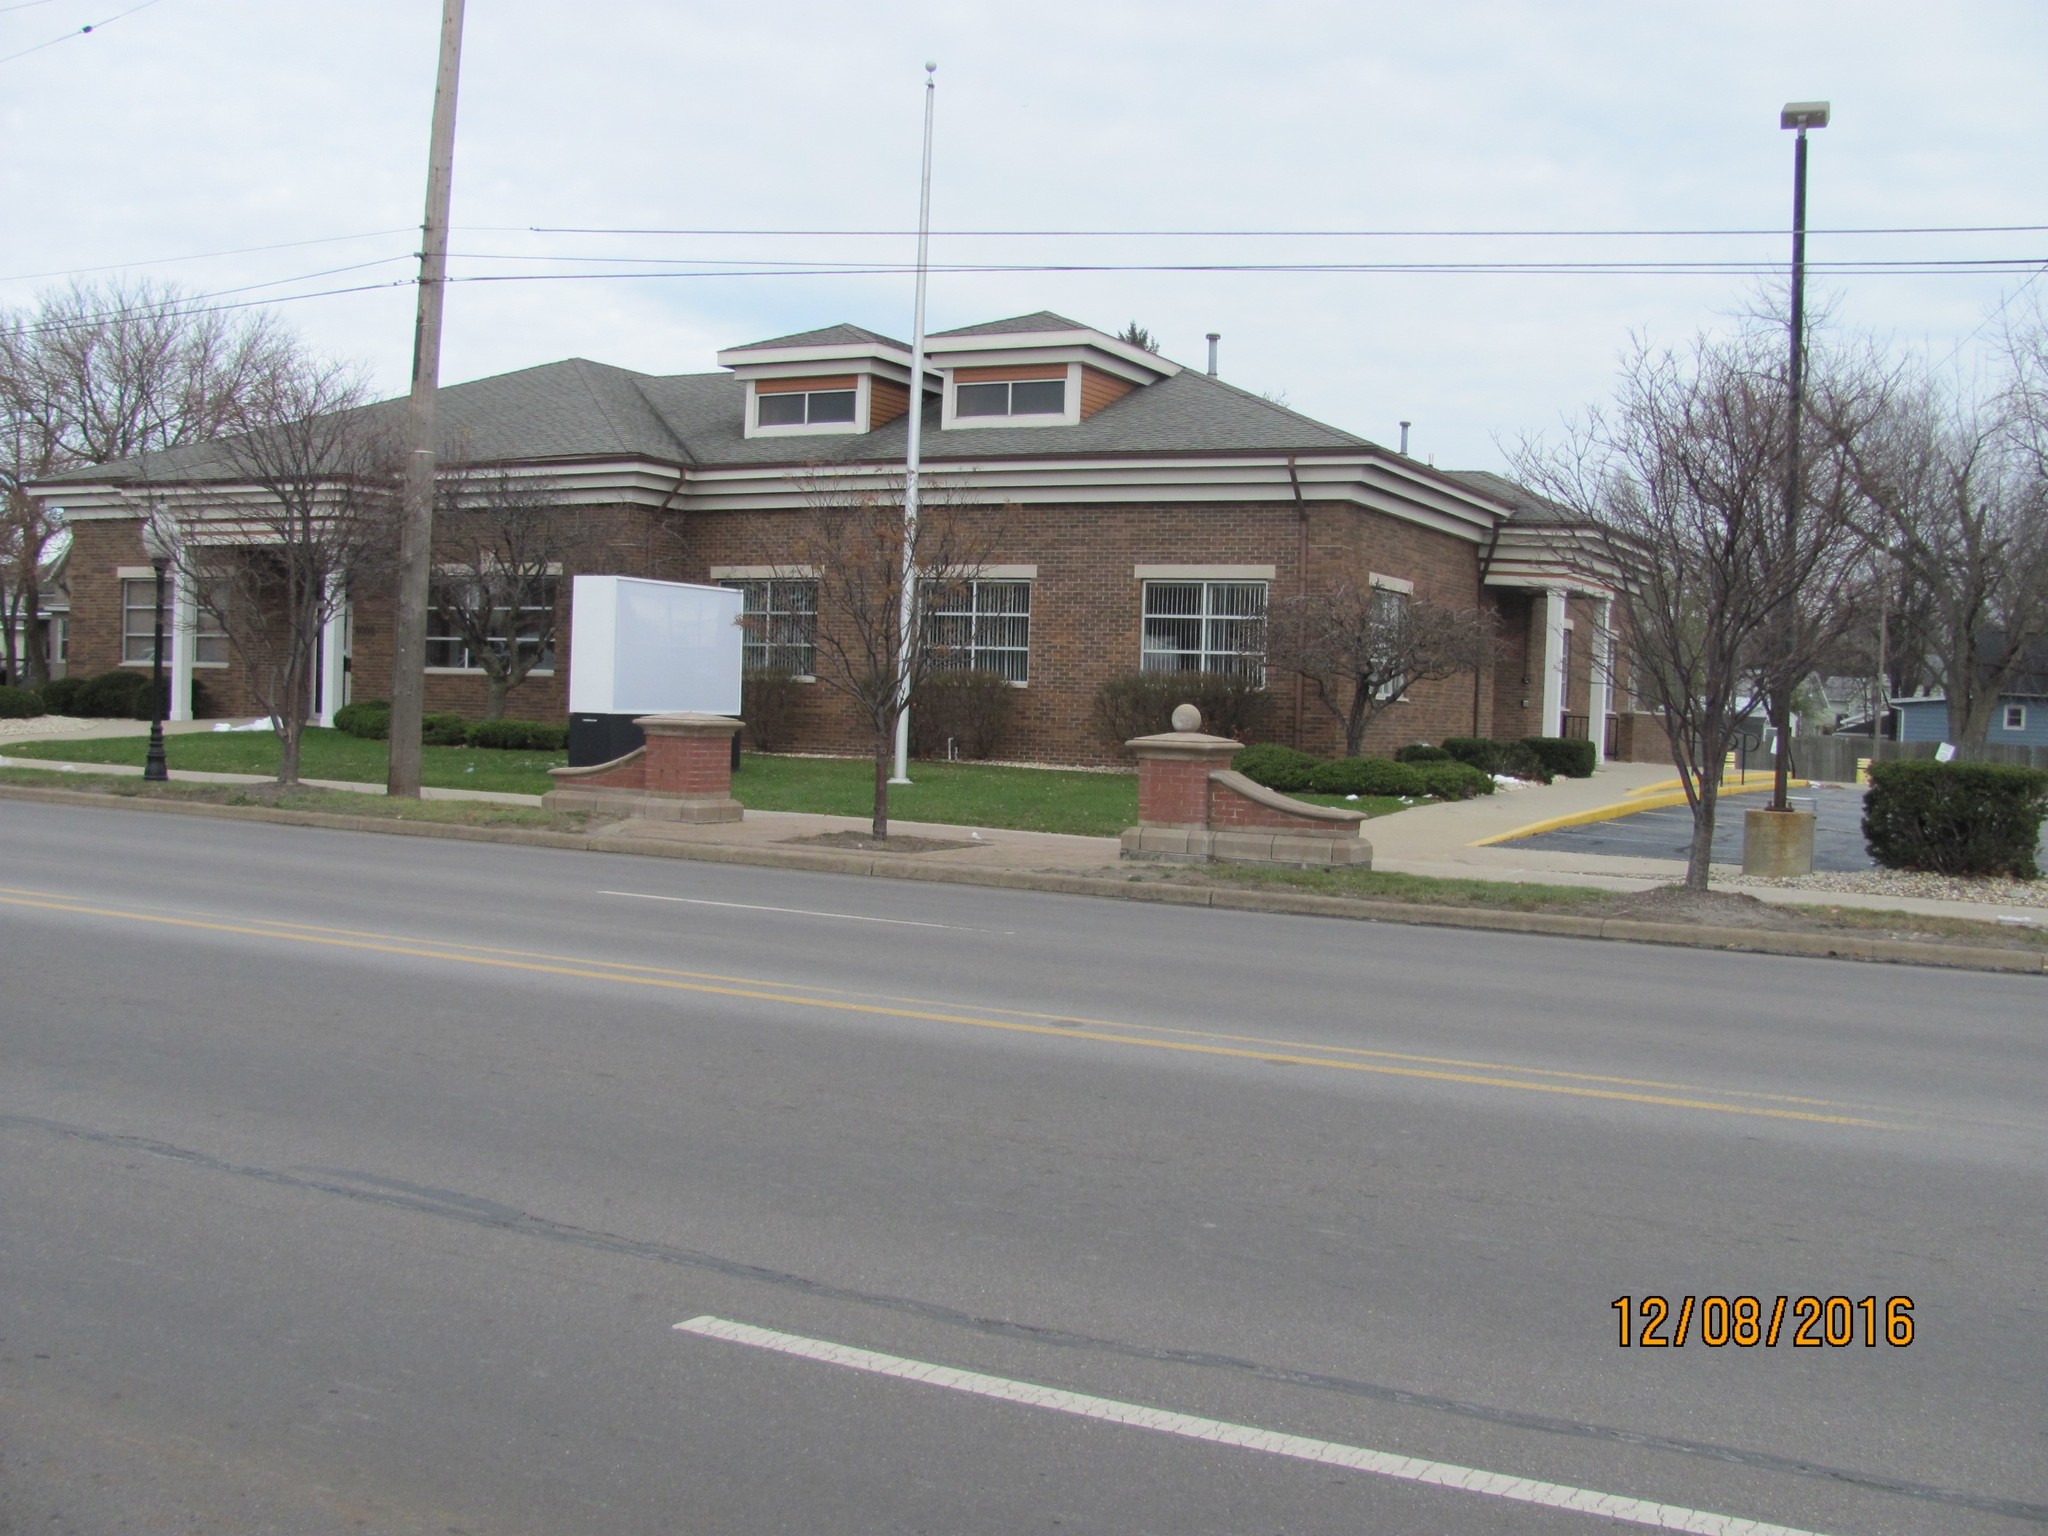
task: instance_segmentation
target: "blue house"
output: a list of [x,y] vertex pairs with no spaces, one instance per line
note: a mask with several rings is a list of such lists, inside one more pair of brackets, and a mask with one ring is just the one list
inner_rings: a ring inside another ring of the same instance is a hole
[[[2000,697],[1985,738],[1987,746],[2048,747],[2048,692],[2004,694]],[[1900,740],[1908,742],[1940,742],[1948,739],[1947,703],[1944,694],[1931,694],[1893,700],[1892,707],[1898,712]]]

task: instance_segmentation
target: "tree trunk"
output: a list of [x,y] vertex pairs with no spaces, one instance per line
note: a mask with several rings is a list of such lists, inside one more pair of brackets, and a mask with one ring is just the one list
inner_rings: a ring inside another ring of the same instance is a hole
[[1718,805],[1718,780],[1721,764],[1717,760],[1702,772],[1699,783],[1699,799],[1694,809],[1692,841],[1689,849],[1685,885],[1690,890],[1705,892],[1709,889],[1710,868]]
[[1363,685],[1359,685],[1345,722],[1346,730],[1346,758],[1357,758],[1361,752],[1363,736],[1372,715],[1366,708],[1365,691]]
[[503,718],[508,690],[512,685],[507,675],[487,672],[487,696],[483,719],[496,720]]
[[877,733],[874,757],[874,795],[871,831],[874,838],[885,841],[888,836],[888,803],[889,771],[893,754],[893,729]]
[[276,724],[280,745],[279,769],[277,782],[282,786],[296,786],[299,781],[300,749],[303,730],[303,720],[287,715],[277,719]]

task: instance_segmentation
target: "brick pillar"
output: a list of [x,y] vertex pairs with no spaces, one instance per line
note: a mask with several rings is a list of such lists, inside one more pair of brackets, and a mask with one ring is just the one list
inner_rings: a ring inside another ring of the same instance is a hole
[[1233,740],[1213,736],[1191,728],[1136,739],[1127,743],[1139,760],[1139,826],[1190,830],[1207,830],[1209,817],[1210,773],[1226,767],[1243,745]]
[[645,735],[645,788],[655,793],[721,797],[731,796],[731,743],[742,722],[727,716],[688,713],[641,717],[635,720]]

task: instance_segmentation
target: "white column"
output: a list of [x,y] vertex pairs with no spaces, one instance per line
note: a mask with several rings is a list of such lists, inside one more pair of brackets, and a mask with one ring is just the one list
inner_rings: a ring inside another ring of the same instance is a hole
[[345,667],[349,611],[348,601],[339,589],[339,581],[330,579],[330,615],[323,629],[321,645],[320,710],[315,723],[323,727],[333,727],[335,713],[345,702]]
[[189,721],[192,717],[192,691],[197,621],[196,600],[190,575],[180,560],[172,562],[168,575],[171,589],[168,631],[169,694],[167,715],[170,721]]
[[1614,650],[1611,626],[1612,599],[1601,599],[1595,605],[1595,633],[1593,639],[1591,682],[1589,702],[1589,731],[1594,747],[1596,765],[1605,762],[1605,722],[1611,705]]
[[1544,592],[1544,630],[1543,634],[1541,735],[1554,737],[1562,735],[1564,704],[1563,652],[1566,617],[1566,593],[1558,588]]

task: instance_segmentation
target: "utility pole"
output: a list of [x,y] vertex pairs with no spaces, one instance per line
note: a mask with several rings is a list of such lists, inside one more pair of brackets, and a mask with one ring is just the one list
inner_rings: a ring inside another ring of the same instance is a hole
[[916,640],[917,600],[915,545],[918,520],[925,344],[925,315],[930,215],[931,172],[936,63],[928,62],[915,286],[910,401],[908,422],[904,520],[898,640],[899,702],[892,783],[908,784],[910,686]]
[[426,612],[429,598],[435,478],[435,417],[447,259],[448,230],[464,0],[443,0],[441,44],[431,135],[428,182],[423,229],[409,423],[409,448],[404,475],[399,578],[394,628],[387,794],[416,800],[420,794]]
[[[1793,102],[1781,110],[1781,129],[1796,131],[1790,309],[1789,428],[1784,496],[1784,559],[1789,565],[1797,560],[1801,483],[1801,443],[1805,349],[1803,306],[1805,255],[1808,130],[1826,127],[1831,117],[1828,102]],[[1797,680],[1784,678],[1772,721],[1777,734],[1772,811],[1790,810],[1788,794],[1791,756],[1792,696]]]

